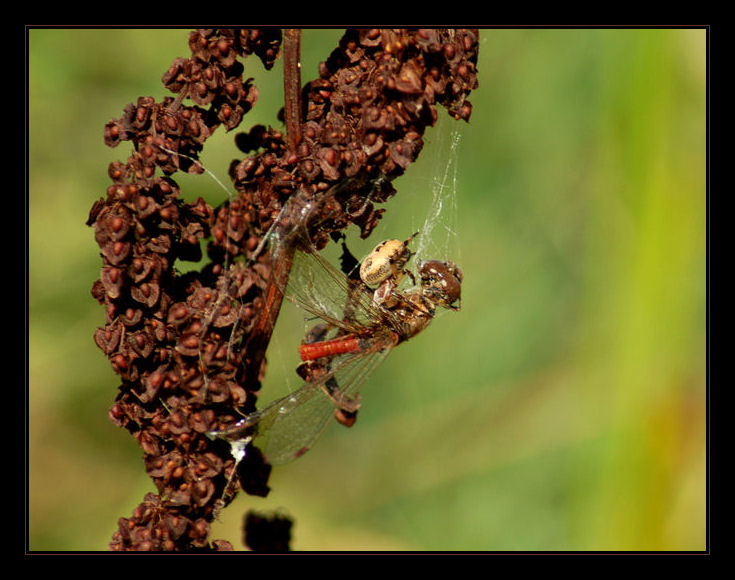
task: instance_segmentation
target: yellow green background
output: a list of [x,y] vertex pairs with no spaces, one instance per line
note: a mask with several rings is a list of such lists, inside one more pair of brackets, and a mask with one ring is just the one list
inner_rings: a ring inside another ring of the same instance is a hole
[[[392,353],[364,388],[360,419],[350,431],[335,424],[308,455],[274,471],[267,500],[242,495],[214,527],[213,535],[241,547],[239,525],[245,509],[279,510],[295,519],[292,548],[303,550],[699,550],[707,549],[706,248],[706,29],[490,29],[480,31],[479,88],[471,96],[474,110],[469,124],[448,121],[428,135],[422,158],[396,184],[400,193],[386,204],[386,216],[376,237],[407,237],[426,215],[431,178],[445,168],[441,152],[455,127],[462,131],[457,187],[459,256],[465,276],[462,312],[441,316],[427,331]],[[112,151],[103,144],[103,125],[141,95],[165,96],[159,79],[176,56],[188,56],[187,30],[31,29],[28,38],[28,548],[32,550],[106,550],[119,516],[127,516],[153,486],[146,476],[136,441],[106,417],[119,381],[91,336],[105,314],[89,293],[102,263],[92,230],[84,225],[91,204],[106,192],[108,162],[127,158],[128,143]],[[263,398],[297,385],[291,362],[303,329],[297,313],[286,311],[277,327]],[[246,76],[254,76],[261,98],[244,125],[273,122],[282,102],[281,62],[269,73],[253,58],[246,60]],[[303,79],[312,78],[340,35],[340,30],[306,30],[303,39]],[[224,180],[230,160],[241,156],[221,128],[205,147],[204,164]],[[201,195],[215,205],[225,194],[212,178],[177,176],[188,201]]]

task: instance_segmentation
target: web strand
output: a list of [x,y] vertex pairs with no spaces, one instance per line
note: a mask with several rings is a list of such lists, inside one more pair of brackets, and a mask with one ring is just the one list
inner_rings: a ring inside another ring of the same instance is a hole
[[440,257],[460,260],[458,233],[456,229],[457,213],[458,165],[461,136],[460,131],[453,130],[450,135],[447,144],[436,153],[438,159],[434,166],[443,168],[442,173],[433,177],[431,184],[431,201],[417,240],[416,251],[416,260],[421,260]]

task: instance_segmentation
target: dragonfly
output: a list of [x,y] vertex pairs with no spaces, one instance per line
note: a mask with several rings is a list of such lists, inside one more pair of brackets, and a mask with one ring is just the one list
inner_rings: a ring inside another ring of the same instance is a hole
[[[244,456],[247,444],[252,443],[260,449],[268,462],[275,465],[286,463],[299,457],[310,450],[333,418],[348,426],[352,424],[360,404],[360,389],[392,349],[424,330],[434,318],[438,308],[460,310],[463,273],[453,262],[437,260],[416,261],[417,277],[405,267],[412,254],[408,245],[416,234],[404,241],[389,240],[378,245],[362,263],[361,276],[348,275],[335,267],[316,250],[304,233],[295,252],[287,286],[284,290],[285,297],[321,322],[314,326],[299,348],[302,363],[298,371],[305,380],[297,390],[246,416],[230,427],[209,434],[230,442],[232,452],[238,461]],[[401,281],[411,279],[412,286],[402,290]]]

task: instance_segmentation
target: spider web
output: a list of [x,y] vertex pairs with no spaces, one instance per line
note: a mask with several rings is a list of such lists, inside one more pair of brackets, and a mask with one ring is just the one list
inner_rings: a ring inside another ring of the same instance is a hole
[[415,248],[415,258],[417,262],[430,259],[436,259],[460,261],[459,236],[457,229],[458,166],[461,135],[459,131],[453,129],[448,138],[440,136],[440,142],[433,152],[434,156],[432,166],[442,169],[432,177],[430,188],[431,194],[429,209],[424,218],[423,224],[417,228],[418,232]]
[[[457,185],[460,133],[453,129],[447,138],[446,133],[437,127],[435,133],[438,146],[433,148],[432,167],[442,168],[438,174],[433,176],[430,185],[431,197],[427,212],[417,230],[420,234],[416,237],[414,264],[410,266],[414,271],[422,259],[459,259],[459,241],[456,227],[457,213]],[[281,422],[285,425],[314,416],[318,428],[313,429],[307,425],[295,431],[306,435],[293,444],[310,446],[327,425],[330,414],[324,413],[322,409],[334,408],[326,395],[309,397],[303,382],[289,379],[288,371],[284,367],[290,356],[284,356],[278,337],[274,333],[275,345],[279,356],[274,357],[280,362],[282,379],[286,381],[290,395],[273,401],[254,416],[252,421],[263,421],[262,431]],[[272,459],[278,464],[294,457],[296,449],[289,442],[277,441],[283,435],[279,432],[273,437],[265,432],[255,443],[260,448],[259,440],[266,447],[274,450]],[[225,286],[220,292],[211,314],[204,322],[202,337],[206,333],[223,301],[238,302],[240,308],[245,308],[241,298],[229,296]],[[244,457],[245,445],[256,437],[256,432],[251,431],[251,435],[230,438],[231,452],[237,463]],[[203,165],[200,160],[191,159],[202,167],[205,172],[227,196],[227,207],[229,212],[236,195],[218,176]],[[240,259],[234,260],[227,252],[224,264],[226,282],[236,273],[232,270],[245,265]],[[268,231],[263,240],[275,245],[281,242],[277,237],[277,232]],[[370,372],[368,368],[358,373],[362,377],[354,386],[355,393]],[[236,327],[233,327],[228,343],[228,359],[235,340]],[[308,325],[313,325],[315,312],[309,313],[307,307],[305,316]],[[281,407],[285,407],[293,406],[287,419],[283,417]],[[302,405],[297,398],[307,396],[310,402]],[[426,207],[424,190],[421,204],[413,207]],[[303,308],[297,292],[297,299],[293,301]],[[293,294],[289,289],[285,289],[286,298]],[[400,238],[402,234],[393,233],[392,237]],[[227,219],[228,236],[231,221]],[[376,358],[381,361],[387,352]],[[278,413],[273,411],[274,406],[278,407]],[[364,367],[362,363],[354,368]],[[312,413],[311,408],[318,409]]]
[[[458,166],[461,134],[457,129],[448,127],[443,119],[431,134],[437,139],[431,144],[430,159],[430,167],[439,168],[427,184],[431,195],[426,213],[414,214],[413,221],[417,216],[420,222],[404,232],[386,232],[386,238],[406,239],[412,232],[419,231],[413,243],[414,256],[409,266],[413,271],[421,261],[431,259],[452,260],[461,264],[459,236],[457,229]],[[226,196],[228,212],[232,211],[231,205],[238,195],[200,160],[177,152],[167,152],[182,156],[202,167],[205,173]],[[241,297],[228,296],[228,292],[218,288],[219,294],[211,313],[205,320],[201,336],[206,334],[218,310],[226,300],[236,301],[241,309],[245,307]],[[226,283],[231,281],[237,268],[244,265],[242,258],[234,259],[226,252],[224,264]],[[425,190],[412,193],[417,198],[411,207],[427,208]],[[263,243],[279,244],[278,232],[272,227],[263,237]],[[228,360],[233,346],[234,336],[237,329],[235,325],[228,341]],[[305,317],[307,327],[314,323],[314,316],[307,313]],[[229,238],[231,222],[228,218],[227,225]],[[193,267],[203,266],[204,260]]]
[[[387,216],[376,229],[370,243],[365,247],[362,240],[358,241],[360,263],[366,258],[377,242],[389,239],[405,240],[414,233],[418,233],[408,246],[414,254],[406,267],[415,273],[419,264],[427,260],[450,260],[461,266],[460,238],[458,228],[459,158],[462,133],[441,119],[427,139],[427,145],[414,166],[396,184],[403,207],[412,209],[411,213],[402,218]],[[404,277],[400,289],[408,289],[411,285],[410,277]],[[403,224],[396,230],[396,220],[402,220]]]

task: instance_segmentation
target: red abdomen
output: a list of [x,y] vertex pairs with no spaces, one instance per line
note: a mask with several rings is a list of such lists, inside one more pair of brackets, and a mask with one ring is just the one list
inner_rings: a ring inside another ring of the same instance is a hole
[[304,361],[312,360],[320,357],[331,356],[353,352],[360,350],[361,346],[358,337],[349,335],[330,340],[313,343],[302,344],[299,349],[301,358]]

